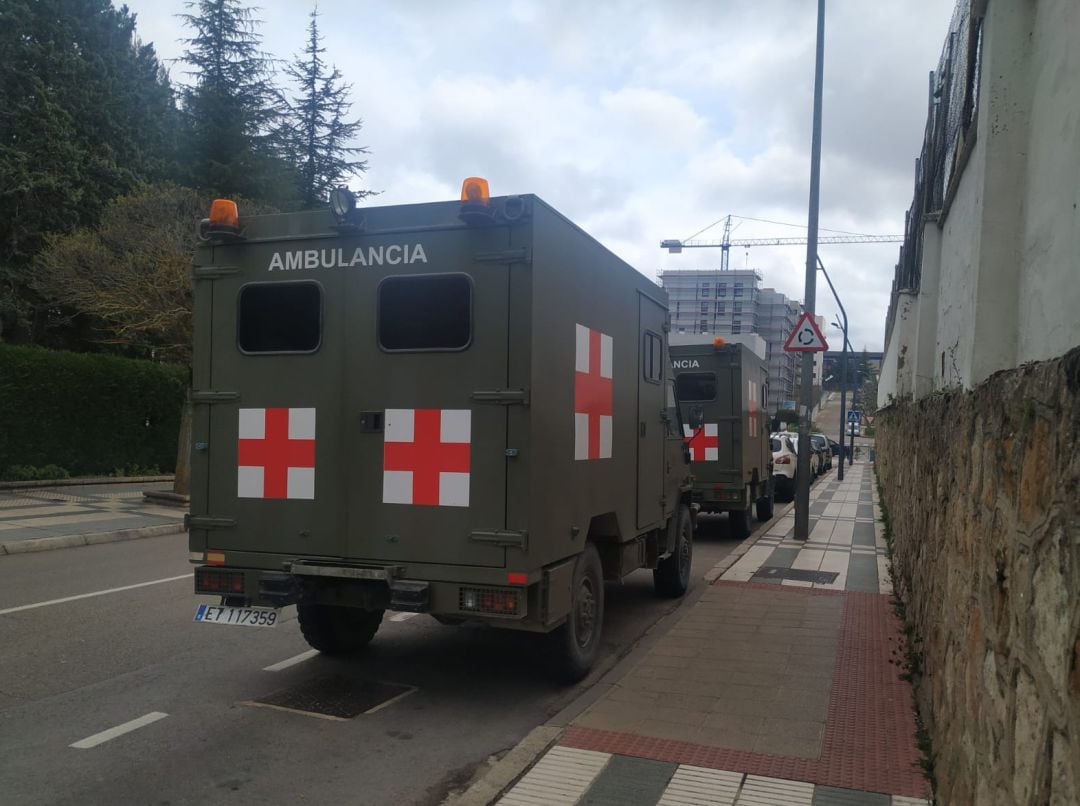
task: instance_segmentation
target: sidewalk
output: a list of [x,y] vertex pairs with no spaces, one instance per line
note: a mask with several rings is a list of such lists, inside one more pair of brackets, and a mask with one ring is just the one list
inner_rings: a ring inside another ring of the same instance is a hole
[[504,806],[548,804],[613,804],[642,806],[782,804],[872,806],[925,804],[929,786],[920,771],[910,687],[901,680],[903,652],[898,622],[892,613],[872,467],[860,462],[846,469],[842,484],[832,474],[811,490],[811,538],[804,544],[791,539],[795,519],[791,509],[709,587],[663,635],[595,702],[564,729],[553,747],[499,801]]
[[149,503],[143,496],[144,491],[172,489],[171,482],[148,482],[144,483],[109,483],[46,487],[34,487],[0,490],[0,555],[63,548],[178,532],[183,530],[184,509]]

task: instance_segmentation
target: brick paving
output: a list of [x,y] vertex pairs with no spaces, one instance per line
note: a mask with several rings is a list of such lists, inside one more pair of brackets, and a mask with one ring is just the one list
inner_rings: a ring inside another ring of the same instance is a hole
[[[929,788],[919,766],[911,690],[900,677],[903,648],[900,626],[892,612],[890,584],[871,467],[858,462],[845,470],[844,482],[827,477],[812,491],[811,534],[805,543],[793,539],[793,512],[784,513],[688,610],[609,691],[569,725],[555,745],[562,763],[573,763],[573,753],[587,754],[590,775],[572,795],[557,796],[530,782],[529,803],[620,803],[632,806],[687,804],[850,804],[854,806],[925,803]],[[502,802],[519,803],[513,787]]]

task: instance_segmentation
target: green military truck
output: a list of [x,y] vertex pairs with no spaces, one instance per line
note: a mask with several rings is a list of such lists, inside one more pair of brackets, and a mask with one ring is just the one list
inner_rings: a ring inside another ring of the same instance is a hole
[[693,501],[702,513],[728,512],[729,535],[740,540],[748,537],[752,530],[752,519],[755,506],[758,520],[769,520],[773,513],[772,465],[767,414],[768,374],[765,362],[744,344],[728,343],[710,336],[673,336],[670,348],[684,427],[684,435],[690,456],[693,479]]
[[196,250],[190,541],[196,593],[220,596],[221,605],[199,604],[196,621],[261,626],[278,622],[280,608],[296,603],[301,632],[312,647],[329,654],[356,651],[373,638],[386,609],[427,613],[446,623],[474,620],[547,635],[558,674],[571,680],[583,677],[598,654],[604,607],[604,580],[617,580],[640,568],[651,568],[659,594],[679,597],[688,587],[692,548],[689,472],[669,365],[666,294],[534,195],[489,198],[483,180],[468,180],[461,201],[357,209],[351,193],[335,190],[328,210],[240,218],[233,203],[219,199],[200,227],[201,246]]

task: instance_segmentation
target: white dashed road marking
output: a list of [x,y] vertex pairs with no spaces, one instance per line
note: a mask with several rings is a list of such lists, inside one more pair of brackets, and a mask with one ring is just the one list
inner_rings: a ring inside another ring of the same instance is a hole
[[389,618],[389,621],[396,622],[402,622],[410,619],[420,614],[413,612],[398,612]]
[[194,572],[182,575],[140,583],[104,590],[46,601],[9,608],[0,610],[0,615],[3,615],[94,597],[165,583],[193,578]]
[[312,649],[266,667],[264,667],[263,671],[277,672],[305,661],[319,654],[318,650]]
[[69,745],[71,748],[82,749],[88,749],[153,723],[168,716],[168,714],[161,712],[152,712],[138,718],[101,732]]

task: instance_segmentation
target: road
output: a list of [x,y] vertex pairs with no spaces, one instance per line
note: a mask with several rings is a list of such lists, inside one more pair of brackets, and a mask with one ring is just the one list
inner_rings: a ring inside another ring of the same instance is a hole
[[[558,687],[545,676],[538,643],[533,636],[477,626],[445,627],[422,615],[390,614],[366,655],[339,660],[309,653],[293,618],[270,630],[192,623],[196,603],[211,599],[193,596],[185,534],[162,537],[0,558],[0,801],[4,804],[244,804],[265,803],[436,804],[490,756],[505,751],[579,695],[583,687]],[[655,597],[650,572],[637,572],[621,584],[607,585],[606,658],[625,654],[650,626],[680,603]],[[317,700],[344,683],[352,691],[376,693],[377,682],[402,686],[382,696],[401,695],[384,707],[349,719],[335,720],[250,704],[278,691],[294,698],[311,686]],[[694,583],[737,544],[724,535],[724,518],[703,516],[695,547]]]

